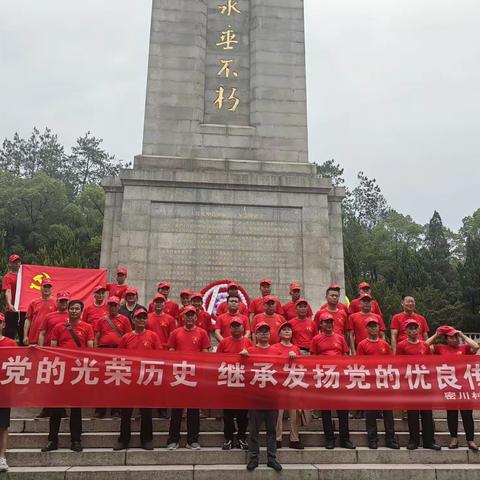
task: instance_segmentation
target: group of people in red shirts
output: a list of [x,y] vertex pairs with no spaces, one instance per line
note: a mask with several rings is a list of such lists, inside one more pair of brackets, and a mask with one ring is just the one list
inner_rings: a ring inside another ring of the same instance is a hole
[[[415,311],[415,298],[406,295],[402,301],[403,311],[393,316],[390,325],[390,344],[386,338],[386,327],[380,307],[372,297],[370,285],[364,281],[358,287],[359,296],[347,306],[340,302],[341,289],[340,285],[330,285],[325,292],[325,302],[315,314],[307,300],[303,298],[301,285],[293,282],[288,290],[292,300],[283,305],[272,293],[272,281],[265,279],[259,281],[260,295],[247,305],[241,301],[238,284],[228,284],[228,299],[217,306],[214,317],[203,308],[203,294],[183,289],[179,305],[170,298],[171,286],[168,282],[159,282],[156,294],[147,308],[139,304],[137,290],[127,285],[127,270],[119,267],[115,283],[96,286],[91,304],[85,306],[82,301],[70,298],[69,292],[58,292],[54,298],[52,280],[44,279],[41,286],[41,297],[31,303],[22,322],[13,308],[12,300],[15,296],[15,275],[21,260],[16,254],[9,258],[10,272],[4,276],[2,286],[7,302],[6,316],[0,315],[0,327],[6,331],[5,338],[0,334],[0,347],[15,345],[16,338],[25,345],[33,344],[67,348],[118,348],[138,350],[164,350],[188,352],[211,352],[227,353],[243,355],[276,355],[292,358],[302,355],[344,356],[349,355],[416,355],[475,354],[479,348],[478,344],[451,326],[440,327],[430,338],[427,320]],[[279,472],[282,468],[276,457],[277,448],[281,448],[284,412],[275,410],[224,410],[224,449],[241,448],[249,451],[248,471],[258,467],[260,427],[264,421],[266,427],[268,466]],[[434,440],[434,424],[431,411],[407,411],[410,436],[407,449],[418,449],[421,438],[424,449],[441,450]],[[385,446],[394,449],[400,448],[395,435],[393,411],[368,411],[364,413],[370,449],[378,449],[377,418],[382,416],[385,426]],[[303,450],[299,430],[301,425],[307,425],[313,412],[302,410],[288,411],[290,422],[290,448]],[[52,451],[58,449],[58,434],[64,409],[47,409],[40,415],[50,417],[49,441],[42,451]],[[200,414],[199,409],[187,409],[187,449],[199,450]],[[114,449],[127,449],[130,443],[132,408],[110,412],[121,418],[120,435]],[[147,450],[153,449],[152,409],[141,409],[141,446]],[[173,408],[170,414],[170,425],[167,449],[178,449],[183,410]],[[70,414],[71,449],[81,451],[82,418],[80,409],[72,408]],[[350,439],[348,411],[338,411],[340,447],[350,449],[357,448]],[[323,410],[319,414],[323,424],[326,449],[336,448],[331,411]],[[474,440],[474,423],[471,411],[461,411],[468,448],[478,450]],[[0,457],[5,463],[6,433],[9,423],[9,411],[0,408]],[[458,448],[458,411],[447,411],[447,417],[451,440],[449,448]],[[106,416],[106,409],[97,409],[95,415],[99,418]],[[13,316],[15,320],[15,329],[9,321]]]

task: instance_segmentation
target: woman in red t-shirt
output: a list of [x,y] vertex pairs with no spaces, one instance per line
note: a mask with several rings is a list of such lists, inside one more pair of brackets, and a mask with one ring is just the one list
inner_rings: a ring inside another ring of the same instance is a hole
[[[438,328],[435,334],[425,342],[431,346],[434,354],[441,355],[475,355],[480,347],[478,343],[468,337],[462,332],[450,326],[443,326]],[[472,410],[462,410],[460,411],[465,432],[468,448],[474,451],[480,450],[474,441],[474,423]],[[458,410],[447,410],[447,421],[448,427],[451,437],[451,441],[448,447],[450,449],[454,449],[458,448]],[[434,343],[439,340],[443,343]],[[461,339],[465,343],[460,343]]]

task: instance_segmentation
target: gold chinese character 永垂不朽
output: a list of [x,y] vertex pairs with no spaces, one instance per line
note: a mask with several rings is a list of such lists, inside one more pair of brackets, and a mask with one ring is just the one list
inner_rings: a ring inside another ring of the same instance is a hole
[[230,95],[226,99],[225,92],[225,88],[221,85],[216,91],[217,97],[214,103],[217,106],[218,110],[223,110],[224,105],[227,100],[233,102],[231,107],[228,110],[232,112],[235,112],[240,104],[240,99],[236,97],[237,89],[233,87]]
[[219,5],[218,8],[219,10],[221,15],[225,15],[230,16],[234,13],[241,14],[241,12],[238,5],[238,2],[234,0],[227,0],[227,4]]
[[221,64],[222,64],[222,68],[218,71],[217,76],[223,76],[228,79],[229,78],[231,73],[235,79],[238,77],[238,73],[236,71],[232,71],[231,69],[231,65],[233,62],[233,60],[220,60]]
[[220,37],[220,42],[216,43],[216,46],[222,47],[224,51],[225,50],[233,50],[235,46],[239,43],[236,39],[236,35],[235,31],[230,29],[232,27],[230,26],[229,25],[229,30],[223,31]]

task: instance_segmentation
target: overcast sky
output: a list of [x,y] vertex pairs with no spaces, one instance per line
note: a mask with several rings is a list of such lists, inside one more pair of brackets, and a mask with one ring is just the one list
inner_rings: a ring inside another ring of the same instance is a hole
[[[334,157],[345,168],[347,183],[353,185],[359,169],[377,179],[392,207],[422,223],[427,222],[435,208],[439,211],[447,225],[457,228],[464,217],[480,207],[478,181],[480,169],[480,0],[306,0],[306,23],[310,159],[322,162]],[[52,128],[66,146],[88,130],[105,140],[104,147],[119,158],[130,160],[141,151],[151,0],[0,0],[0,138],[11,137],[15,131],[27,136],[34,126]]]

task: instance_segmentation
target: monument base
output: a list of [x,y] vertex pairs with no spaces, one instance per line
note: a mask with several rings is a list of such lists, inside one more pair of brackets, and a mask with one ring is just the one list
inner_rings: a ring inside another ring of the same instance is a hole
[[159,279],[171,282],[175,296],[183,288],[200,289],[214,280],[231,279],[240,283],[253,295],[257,295],[259,278],[270,278],[274,284],[273,293],[285,301],[288,296],[288,285],[293,281],[302,283],[306,295],[316,307],[323,301],[325,289],[332,282],[343,285],[343,250],[341,205],[345,190],[332,187],[331,181],[318,175],[315,165],[293,163],[149,156],[135,158],[135,169],[122,171],[120,177],[105,178],[106,204],[102,248],[101,266],[113,271],[119,264],[129,269],[128,284],[138,287],[141,301],[147,302],[154,293]]

